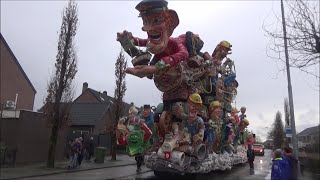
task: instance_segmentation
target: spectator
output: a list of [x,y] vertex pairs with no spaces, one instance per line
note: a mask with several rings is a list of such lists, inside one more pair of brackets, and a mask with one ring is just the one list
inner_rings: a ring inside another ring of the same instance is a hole
[[78,158],[78,162],[79,166],[80,166],[83,159],[84,150],[83,145],[83,138],[81,137],[78,138],[79,153]]
[[284,148],[284,150],[282,154],[282,158],[287,161],[288,165],[289,165],[288,170],[288,179],[292,180],[296,180],[297,178],[297,161],[294,157],[292,152],[292,148],[288,147]]
[[271,178],[271,180],[292,180],[289,177],[288,170],[289,166],[286,160],[282,158],[281,157],[282,152],[281,149],[278,149],[274,151],[272,163]]
[[300,167],[300,171],[302,176],[304,175],[304,171],[307,159],[307,156],[304,148],[299,148],[299,155]]
[[87,148],[88,156],[88,160],[90,160],[94,153],[94,144],[93,137],[90,137],[90,138]]
[[80,151],[79,145],[78,141],[79,143],[79,139],[77,138],[72,142],[71,147],[71,153],[69,159],[70,157],[69,162],[68,169],[72,169],[78,167],[78,155]]
[[250,174],[254,174],[254,166],[253,162],[255,158],[254,150],[252,148],[252,144],[248,144],[247,156],[250,167]]

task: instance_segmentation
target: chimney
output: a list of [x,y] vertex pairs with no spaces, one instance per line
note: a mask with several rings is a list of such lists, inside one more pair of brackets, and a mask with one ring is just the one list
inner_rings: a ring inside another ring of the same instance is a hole
[[107,97],[107,91],[103,91],[103,96],[106,97]]
[[88,86],[88,83],[86,82],[83,83],[82,93],[83,93],[87,90]]

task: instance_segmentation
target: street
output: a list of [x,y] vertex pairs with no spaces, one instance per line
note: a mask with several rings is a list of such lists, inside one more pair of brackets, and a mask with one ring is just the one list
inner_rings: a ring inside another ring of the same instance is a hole
[[[137,174],[135,165],[128,165],[126,166],[117,167],[111,168],[107,168],[92,170],[64,173],[52,175],[35,177],[29,178],[24,178],[24,180],[36,180],[45,179],[60,180],[64,179],[75,180],[89,180],[87,179],[94,180],[119,179],[164,179],[162,178],[157,178],[151,170],[143,166],[141,173]],[[265,149],[265,156],[257,156],[254,162],[255,170],[255,175],[249,175],[249,165],[247,164],[239,165],[235,166],[229,171],[216,171],[206,174],[195,175],[191,175],[180,177],[186,179],[205,179],[203,180],[216,179],[230,180],[239,179],[253,180],[264,179],[270,179],[271,167],[271,150]],[[178,177],[173,177],[176,179],[181,179]]]

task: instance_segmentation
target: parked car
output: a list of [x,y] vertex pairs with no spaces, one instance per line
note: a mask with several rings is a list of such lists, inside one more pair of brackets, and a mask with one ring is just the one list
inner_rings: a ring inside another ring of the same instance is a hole
[[264,146],[261,144],[253,144],[253,148],[254,152],[256,155],[260,155],[264,156]]

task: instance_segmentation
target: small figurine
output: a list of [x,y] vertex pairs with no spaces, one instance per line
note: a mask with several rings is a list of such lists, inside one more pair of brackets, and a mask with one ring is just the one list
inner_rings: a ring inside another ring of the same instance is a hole
[[241,110],[241,115],[238,117],[240,117],[240,121],[241,121],[246,118],[245,111],[246,113],[246,107],[241,107],[240,112]]
[[127,127],[129,130],[130,132],[133,128],[133,125],[139,124],[141,120],[138,115],[138,111],[139,112],[137,108],[134,105],[130,107],[129,112]]
[[220,102],[218,101],[214,101],[210,103],[209,110],[209,117],[212,122],[212,127],[214,128],[213,141],[213,148],[212,148],[214,152],[218,153],[218,150],[220,146],[221,139],[222,133],[221,135],[222,128],[221,130],[223,122],[221,120],[222,106]]
[[194,93],[190,95],[188,99],[188,118],[186,122],[185,120],[185,126],[188,132],[189,134],[190,132],[192,139],[192,143],[195,145],[199,145],[197,144],[202,143],[204,136],[204,132],[205,128],[204,123],[202,118],[198,116],[199,111],[202,106],[202,100],[199,94],[198,93]]
[[234,107],[233,107],[231,111],[231,117],[233,117],[235,121],[235,124],[238,125],[239,125],[240,121],[238,114],[240,111],[238,111],[238,109]]
[[248,135],[247,139],[245,141],[245,146],[247,146],[248,144],[252,144],[250,145],[254,144],[255,141],[254,138],[253,132],[249,132]]

